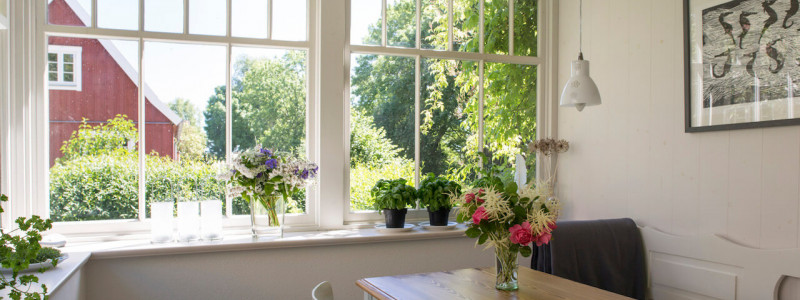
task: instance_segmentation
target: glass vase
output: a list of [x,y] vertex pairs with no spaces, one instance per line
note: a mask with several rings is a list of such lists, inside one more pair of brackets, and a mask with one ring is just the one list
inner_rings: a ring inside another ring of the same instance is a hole
[[509,291],[518,290],[518,257],[517,252],[509,250],[509,247],[495,247],[496,261],[496,289],[500,290]]
[[283,221],[281,217],[282,216],[285,205],[281,205],[281,200],[279,196],[273,195],[267,196],[258,196],[251,198],[253,199],[250,203],[251,225],[252,237],[257,239],[258,237],[269,235],[273,233],[277,230],[280,237],[283,237]]

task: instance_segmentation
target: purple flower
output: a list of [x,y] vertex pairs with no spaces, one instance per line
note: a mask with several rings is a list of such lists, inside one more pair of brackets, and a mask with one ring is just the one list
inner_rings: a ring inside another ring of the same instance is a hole
[[258,173],[256,177],[257,178],[261,178],[264,173],[262,172],[260,173]]
[[267,168],[268,169],[273,169],[277,167],[277,160],[273,158],[274,159],[267,159],[269,160],[265,161],[265,165]]
[[260,151],[260,153],[268,157],[272,157],[272,151],[269,151],[271,150],[265,148],[261,148]]
[[302,174],[301,175],[302,178],[304,179],[308,179],[309,175],[309,171],[307,170],[303,170]]

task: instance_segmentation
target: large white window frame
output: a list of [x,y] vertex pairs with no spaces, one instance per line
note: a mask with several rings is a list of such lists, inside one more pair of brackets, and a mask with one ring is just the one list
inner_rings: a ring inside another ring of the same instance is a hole
[[[321,175],[319,185],[308,193],[313,198],[307,205],[307,214],[286,219],[291,228],[315,228],[330,229],[357,226],[352,224],[375,222],[382,217],[375,213],[355,214],[349,210],[349,78],[351,53],[371,53],[417,57],[436,58],[538,65],[537,136],[557,136],[556,126],[558,88],[557,83],[557,0],[539,0],[539,56],[535,58],[488,54],[372,46],[351,46],[349,40],[349,0],[307,0],[307,40],[302,42],[232,37],[228,28],[226,36],[190,35],[186,32],[178,33],[144,32],[141,0],[138,31],[96,28],[96,5],[92,6],[92,22],[87,28],[46,24],[46,0],[30,1],[12,1],[8,13],[8,31],[0,30],[0,47],[7,50],[5,54],[0,50],[0,62],[5,62],[6,68],[0,75],[0,86],[7,84],[0,92],[0,191],[8,195],[13,202],[5,205],[1,223],[7,227],[15,217],[47,214],[49,201],[48,185],[49,153],[48,107],[46,85],[46,47],[48,34],[73,37],[106,38],[135,41],[140,45],[140,60],[144,40],[223,45],[227,47],[229,64],[231,47],[248,46],[307,50],[307,146],[309,158],[319,161]],[[130,233],[146,233],[149,228],[148,220],[100,221],[56,224],[56,231],[84,236],[98,235],[107,237]],[[226,96],[227,112],[227,153],[231,151],[231,97],[229,88]],[[226,218],[228,229],[248,226],[249,221],[244,217]],[[143,119],[144,105],[140,94],[139,119]],[[230,28],[230,3],[227,3],[227,23]],[[140,182],[140,193],[145,188]],[[143,129],[139,137],[144,140]]]
[[[551,0],[538,0],[537,30],[541,34],[537,35],[537,56],[514,56],[514,0],[509,0],[509,54],[493,54],[484,52],[484,0],[480,0],[480,17],[478,26],[479,52],[461,52],[453,49],[454,38],[453,11],[453,0],[448,0],[448,50],[422,49],[421,22],[422,0],[416,0],[416,40],[414,48],[388,46],[386,19],[387,0],[381,0],[381,8],[382,32],[380,45],[362,45],[350,43],[350,19],[351,1],[347,0],[347,8],[346,51],[350,54],[370,54],[409,57],[415,59],[415,162],[414,181],[418,187],[420,179],[420,150],[421,64],[422,59],[445,59],[478,62],[478,87],[479,115],[484,116],[484,68],[486,63],[500,63],[537,66],[538,70],[537,83],[537,122],[546,126],[537,126],[537,136],[555,136],[554,113],[548,111],[554,109],[553,101],[555,61],[551,45],[556,40],[554,22],[555,2]],[[349,193],[349,175],[350,169],[346,167],[345,174],[344,221],[352,224],[379,222],[383,217],[376,212],[362,211],[351,211]],[[422,210],[410,210],[408,214],[409,220],[420,220],[428,217],[426,212]],[[479,148],[484,146],[484,118],[479,116],[478,139]],[[349,109],[350,77],[346,76],[346,105]],[[350,70],[351,58],[346,60],[346,69]],[[349,128],[349,113],[347,113],[345,128]],[[346,143],[346,152],[349,159],[349,138]]]
[[[46,179],[49,171],[48,151],[49,139],[47,71],[48,36],[136,41],[139,46],[138,64],[139,74],[137,86],[143,86],[143,73],[144,45],[148,41],[226,46],[226,161],[231,160],[232,144],[231,135],[232,129],[231,68],[233,64],[231,54],[233,47],[245,47],[271,49],[301,50],[307,53],[306,139],[307,143],[307,156],[313,160],[317,158],[316,100],[316,48],[316,6],[314,0],[307,0],[306,41],[284,41],[267,38],[244,38],[232,36],[231,30],[232,0],[226,0],[226,36],[188,34],[189,10],[184,8],[183,33],[148,32],[144,30],[144,0],[139,2],[139,30],[106,29],[97,27],[97,0],[92,1],[90,22],[84,27],[47,24],[47,0],[18,1],[12,4],[13,12],[23,16],[14,23],[28,29],[19,31],[14,41],[20,41],[19,46],[11,53],[25,63],[13,69],[14,73],[23,73],[24,82],[19,82],[20,91],[14,91],[23,96],[20,101],[34,104],[30,117],[23,126],[13,126],[12,131],[19,132],[27,142],[12,146],[12,152],[36,149],[30,155],[19,157],[30,171],[24,176],[11,180],[23,187],[18,190],[3,189],[14,202],[10,217],[25,216],[33,214],[49,216],[49,180],[28,180],[27,175]],[[54,231],[65,234],[96,235],[104,236],[123,233],[146,233],[149,229],[149,220],[145,218],[145,181],[140,179],[138,186],[139,220],[84,221],[80,222],[59,222],[54,225]],[[317,219],[318,191],[312,188],[308,194],[305,215],[287,215],[286,224],[296,228],[314,227]],[[227,199],[227,208],[225,224],[227,229],[249,228],[249,217],[232,215],[231,199]],[[139,88],[138,101],[138,120],[145,120],[145,97]],[[145,126],[139,126],[140,148],[146,148]],[[139,155],[139,179],[145,176],[144,155]],[[32,91],[30,95],[23,95],[23,90]],[[188,7],[190,0],[184,0],[184,7]],[[27,49],[31,55],[22,54]],[[273,27],[269,25],[269,32],[274,31]],[[267,19],[271,19],[271,10]]]

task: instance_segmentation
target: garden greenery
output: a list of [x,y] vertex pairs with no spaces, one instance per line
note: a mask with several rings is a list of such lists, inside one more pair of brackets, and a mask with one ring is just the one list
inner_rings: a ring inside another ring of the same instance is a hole
[[[6,274],[0,274],[0,290],[7,290],[8,296],[12,299],[48,299],[46,284],[40,284],[41,292],[35,290],[31,291],[35,284],[39,284],[39,278],[33,274],[20,275],[21,271],[27,269],[31,263],[39,262],[43,259],[52,258],[52,267],[56,266],[58,262],[58,256],[52,257],[53,251],[43,249],[39,243],[42,239],[41,232],[52,228],[52,220],[43,219],[38,216],[34,215],[29,219],[21,217],[14,221],[19,228],[8,232],[3,229],[0,230],[2,244],[0,246],[0,263],[3,268],[11,269],[10,277]],[[4,195],[0,195],[0,203],[7,202],[8,198]],[[37,271],[42,274],[48,268],[42,268]],[[5,212],[0,204],[0,213]]]

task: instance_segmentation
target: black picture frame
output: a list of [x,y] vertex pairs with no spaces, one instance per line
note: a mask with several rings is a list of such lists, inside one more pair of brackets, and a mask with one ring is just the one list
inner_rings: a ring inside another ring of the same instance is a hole
[[[691,133],[717,131],[747,129],[784,126],[800,125],[800,111],[797,117],[784,119],[759,121],[745,122],[726,124],[698,126],[693,126],[693,114],[692,107],[697,104],[692,100],[692,69],[691,62],[692,42],[691,9],[691,0],[683,0],[684,50],[684,66],[685,116],[685,133]],[[729,5],[734,2],[739,3],[747,1],[771,1],[769,0],[733,0],[707,8],[703,10]],[[796,27],[800,27],[800,12],[792,16]],[[780,10],[780,23],[789,12]],[[798,61],[798,68],[800,68],[800,61]],[[706,35],[702,35],[704,40]],[[796,47],[800,48],[800,43]]]

